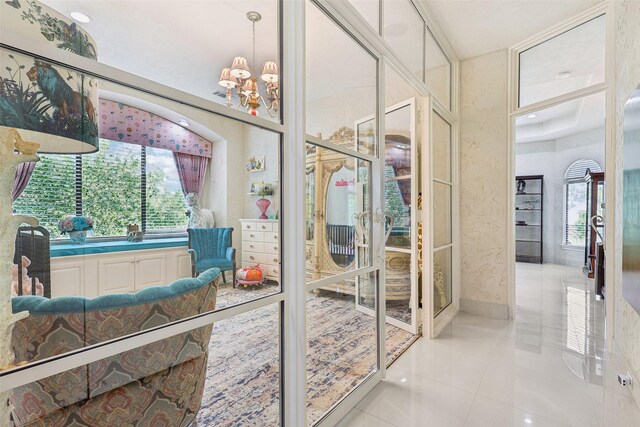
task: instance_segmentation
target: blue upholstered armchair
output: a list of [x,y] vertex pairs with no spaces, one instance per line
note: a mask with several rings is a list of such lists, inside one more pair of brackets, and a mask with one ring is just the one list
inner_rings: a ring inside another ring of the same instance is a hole
[[236,251],[232,246],[232,236],[233,228],[191,228],[187,230],[189,235],[188,250],[191,256],[192,276],[195,277],[200,273],[214,267],[219,268],[222,272],[223,282],[226,283],[225,271],[232,271],[233,275],[232,279],[233,287],[235,287],[236,263],[235,257]]

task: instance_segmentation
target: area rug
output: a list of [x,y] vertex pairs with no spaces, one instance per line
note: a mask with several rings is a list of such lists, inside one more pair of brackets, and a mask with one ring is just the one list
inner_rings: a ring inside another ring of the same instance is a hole
[[[278,426],[280,417],[280,368],[279,364],[280,336],[279,307],[275,305],[256,310],[216,323],[211,339],[207,377],[201,410],[192,425],[200,427],[209,426]],[[322,293],[318,295],[310,294],[307,303],[307,416],[310,424],[320,419],[329,409],[372,372],[376,363],[375,347],[376,339],[374,318],[356,310],[353,297]],[[218,298],[222,307],[278,292],[278,285],[270,284],[256,289],[233,288],[229,285],[220,286]],[[387,323],[386,349],[388,362],[398,357],[418,337]]]

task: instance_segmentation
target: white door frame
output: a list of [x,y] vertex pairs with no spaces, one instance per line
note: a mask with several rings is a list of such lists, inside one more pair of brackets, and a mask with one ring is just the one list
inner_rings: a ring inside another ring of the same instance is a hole
[[[515,123],[516,117],[561,104],[570,101],[604,92],[606,93],[605,147],[605,159],[606,189],[605,248],[615,249],[615,201],[617,168],[615,163],[616,149],[613,136],[615,124],[612,119],[615,112],[613,86],[615,68],[614,59],[615,48],[614,41],[613,3],[608,2],[599,4],[559,24],[512,47],[509,52],[509,82],[508,105],[509,112],[508,133],[508,189],[508,201],[509,213],[507,217],[507,254],[509,265],[507,272],[509,317],[514,319],[516,304],[515,250],[515,210],[510,208],[515,206]],[[523,107],[518,107],[519,83],[519,53],[604,14],[606,15],[606,25],[605,78],[604,82]],[[606,329],[607,345],[611,349],[614,327],[615,274],[617,261],[613,255],[607,259],[607,266],[604,282],[608,284],[605,302],[607,317],[607,325]]]

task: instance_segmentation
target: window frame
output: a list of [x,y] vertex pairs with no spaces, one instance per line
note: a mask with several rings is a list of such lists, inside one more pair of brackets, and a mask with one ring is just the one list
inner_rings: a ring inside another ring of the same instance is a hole
[[[147,147],[143,145],[133,144],[122,141],[116,141],[100,138],[100,141],[108,141],[136,146],[140,146],[140,171],[139,175],[140,197],[140,220],[141,231],[145,233],[145,237],[152,239],[157,238],[183,238],[187,236],[186,225],[184,230],[166,231],[157,232],[153,230],[147,230],[148,221],[147,216],[148,212],[147,185],[148,162]],[[83,194],[83,180],[85,173],[83,159],[83,155],[77,154],[72,157],[74,157],[75,190],[75,216],[82,216],[84,213]],[[86,239],[92,242],[119,241],[126,237],[126,233],[121,234],[101,236],[91,236]],[[69,244],[66,239],[56,238],[51,238],[51,245]],[[43,154],[40,156],[47,156],[47,154]]]
[[[592,170],[595,172],[601,172],[603,171],[599,163],[592,159],[582,158],[571,163],[565,171],[563,189],[563,198],[564,202],[563,207],[563,236],[561,245],[563,249],[572,250],[583,250],[585,245],[577,245],[569,242],[569,222],[568,218],[569,210],[569,186],[578,184],[589,185],[584,179],[584,177],[587,171]],[[584,174],[570,175],[570,172],[576,168],[576,166],[584,166],[585,170]],[[588,191],[585,193],[586,197],[584,202],[585,212],[588,212],[588,208],[589,200]],[[587,229],[589,226],[589,220],[588,217],[585,226]]]
[[[569,212],[569,186],[581,184],[586,186],[587,184],[584,182],[576,180],[565,180],[563,187],[564,193],[563,198],[564,202],[563,207],[563,234],[562,247],[565,249],[569,249],[580,250],[584,249],[584,245],[580,245],[572,244],[569,240],[569,227],[570,227],[568,218]],[[588,200],[585,199],[585,208]]]

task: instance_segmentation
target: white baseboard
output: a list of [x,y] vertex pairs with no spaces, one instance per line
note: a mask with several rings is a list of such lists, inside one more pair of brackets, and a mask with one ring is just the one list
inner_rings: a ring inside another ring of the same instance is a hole
[[509,320],[509,308],[507,304],[501,304],[481,301],[466,299],[460,299],[460,311],[480,316],[504,320]]

